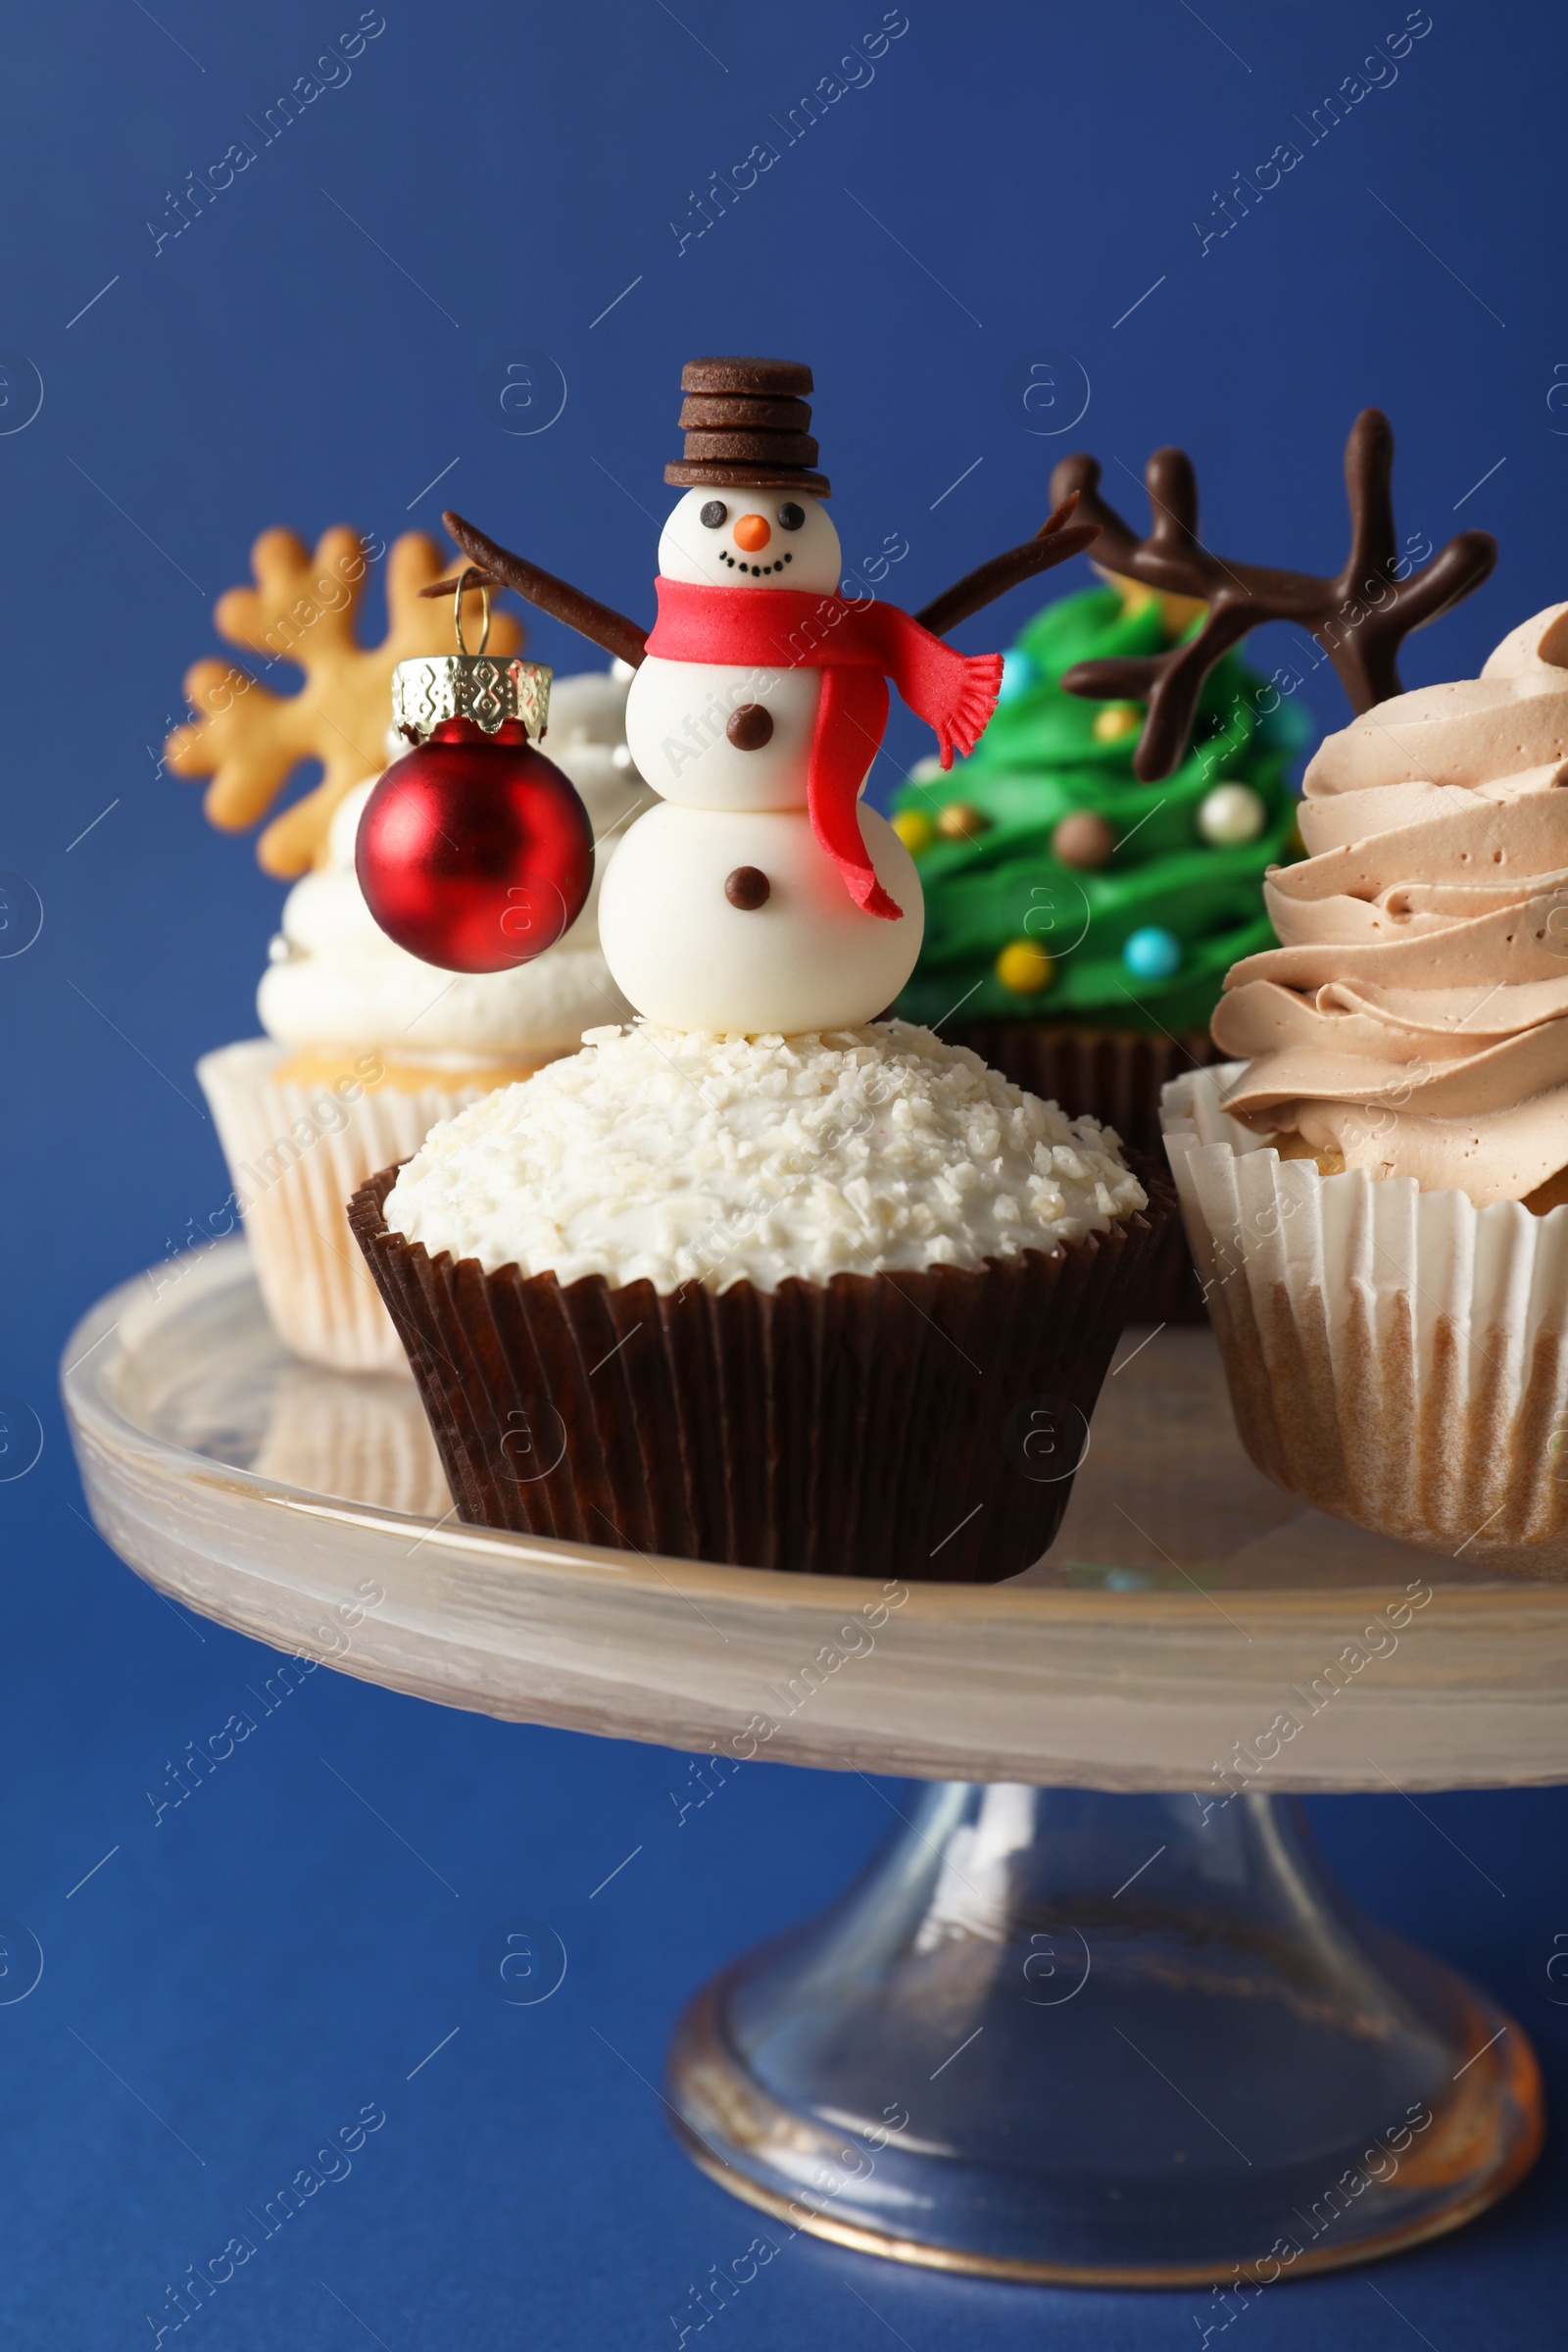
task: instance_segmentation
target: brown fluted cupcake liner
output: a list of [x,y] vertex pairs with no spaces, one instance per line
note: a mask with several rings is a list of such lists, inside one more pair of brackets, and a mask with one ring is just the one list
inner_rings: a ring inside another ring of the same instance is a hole
[[348,1218],[406,1348],[461,1518],[471,1523],[666,1555],[808,1573],[988,1583],[1021,1572],[1047,1549],[1060,1524],[1099,1391],[1127,1316],[1127,1299],[1175,1209],[1171,1182],[1152,1164],[1137,1164],[1151,1205],[1100,1236],[982,1266],[784,1283],[772,1293],[743,1281],[717,1295],[695,1283],[665,1296],[645,1280],[617,1287],[595,1275],[563,1287],[552,1272],[524,1278],[514,1265],[491,1273],[388,1232],[382,1211],[398,1170],[386,1169],[354,1194]]
[[[1045,1101],[1055,1102],[1070,1118],[1088,1115],[1113,1128],[1124,1145],[1164,1164],[1158,1103],[1165,1084],[1219,1057],[1206,1030],[1178,1037],[1017,1020],[956,1024],[941,1031],[946,1042],[969,1047],[1011,1081]],[[1148,1263],[1128,1305],[1128,1322],[1200,1324],[1206,1319],[1202,1291],[1180,1220],[1172,1219]]]

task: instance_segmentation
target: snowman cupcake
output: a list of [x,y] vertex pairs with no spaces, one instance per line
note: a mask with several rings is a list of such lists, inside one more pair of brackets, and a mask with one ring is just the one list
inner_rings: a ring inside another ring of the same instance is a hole
[[[377,773],[354,770],[355,745],[381,741],[396,658],[435,652],[452,639],[451,604],[418,601],[442,568],[435,544],[413,533],[389,551],[389,639],[380,649],[356,645],[345,572],[357,589],[368,564],[357,533],[327,533],[312,561],[291,534],[268,533],[256,546],[257,588],[221,600],[219,626],[255,650],[276,642],[281,613],[313,591],[319,619],[288,653],[307,675],[306,693],[286,703],[233,670],[203,663],[186,680],[193,706],[214,714],[172,739],[171,761],[181,773],[215,773],[208,812],[224,827],[252,820],[314,741],[330,763],[322,784],[263,835],[264,863],[297,873],[257,997],[262,1035],[207,1054],[198,1065],[247,1232],[264,1299],[278,1334],[299,1356],[342,1371],[406,1371],[406,1356],[347,1230],[343,1203],[369,1172],[415,1152],[432,1125],[579,1045],[583,1031],[628,1011],[599,947],[595,897],[558,947],[529,963],[494,974],[440,975],[393,944],[373,922],[355,875],[355,833]],[[630,670],[557,680],[549,704],[549,753],[574,781],[608,853],[645,795],[624,745],[623,716]],[[238,792],[233,779],[261,770],[265,796]],[[519,631],[497,615],[495,643],[509,652]],[[409,747],[388,735],[384,757],[396,760]]]
[[994,1581],[1029,1565],[1055,1533],[1133,1281],[1167,1213],[1102,1129],[1041,1102],[927,1031],[874,1019],[906,982],[920,948],[920,889],[908,852],[858,797],[886,719],[889,675],[951,754],[971,747],[994,702],[1001,662],[957,656],[907,615],[839,596],[840,555],[808,424],[809,371],[786,363],[715,360],[686,369],[688,454],[665,477],[684,490],[660,542],[659,623],[643,633],[453,520],[465,550],[609,642],[644,652],[627,703],[628,744],[660,803],[631,826],[605,882],[599,927],[611,974],[644,1018],[591,1033],[582,1051],[439,1126],[404,1169],[387,1168],[356,1196],[350,1219],[409,1351],[459,1508],[467,1519],[584,1542],[797,1571]]

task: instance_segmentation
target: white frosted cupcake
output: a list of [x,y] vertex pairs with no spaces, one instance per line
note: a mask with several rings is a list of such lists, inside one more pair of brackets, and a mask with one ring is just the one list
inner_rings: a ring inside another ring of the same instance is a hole
[[357,1197],[350,1217],[409,1351],[455,1497],[466,1519],[576,1541],[800,1571],[994,1581],[1030,1565],[1054,1536],[1133,1281],[1172,1202],[1152,1204],[1110,1133],[1024,1094],[967,1051],[900,1021],[818,1035],[729,1037],[640,1024],[592,1032],[583,1049],[437,1127],[402,1174],[387,1168]]
[[207,1054],[197,1067],[223,1146],[270,1316],[289,1348],[308,1359],[348,1371],[406,1370],[406,1356],[346,1227],[344,1202],[368,1174],[415,1153],[432,1126],[580,1044],[584,1030],[629,1011],[610,975],[598,939],[597,905],[602,872],[626,821],[646,796],[624,746],[624,706],[629,670],[558,679],[552,684],[548,756],[570,777],[586,804],[598,843],[594,891],[578,919],[558,945],[527,964],[489,974],[443,974],[406,953],[378,929],[353,870],[355,836],[373,776],[347,794],[332,814],[324,860],[291,889],[257,1002],[264,1036]]
[[1568,1568],[1568,607],[1558,605],[1512,631],[1475,680],[1419,690],[1388,701],[1323,745],[1306,772],[1300,823],[1308,859],[1270,876],[1267,903],[1282,945],[1233,967],[1212,1030],[1230,1064],[1192,1074],[1165,1089],[1166,1141],[1245,1442],[1261,1469],[1310,1501],[1381,1532],[1548,1574]]

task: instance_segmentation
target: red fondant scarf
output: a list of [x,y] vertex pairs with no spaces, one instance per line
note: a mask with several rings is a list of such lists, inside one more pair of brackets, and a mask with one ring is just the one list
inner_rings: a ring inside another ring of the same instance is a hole
[[991,715],[1002,679],[1002,656],[960,656],[900,610],[881,603],[859,606],[833,595],[791,590],[693,585],[658,577],[659,617],[647,640],[647,653],[667,660],[777,668],[815,665],[826,672],[808,760],[808,808],[815,836],[838,864],[852,899],[866,912],[897,920],[903,911],[878,883],[861,835],[857,806],[860,787],[882,739],[889,710],[886,678],[891,677],[906,705],[936,731],[943,769],[951,766],[955,749],[967,756]]

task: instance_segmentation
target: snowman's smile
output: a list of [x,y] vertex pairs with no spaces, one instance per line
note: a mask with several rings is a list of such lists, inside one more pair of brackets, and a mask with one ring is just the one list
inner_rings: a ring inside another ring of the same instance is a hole
[[732,568],[758,578],[769,573],[782,572],[793,558],[788,552],[770,564],[760,565],[738,559],[724,549],[718,549],[719,559]]

